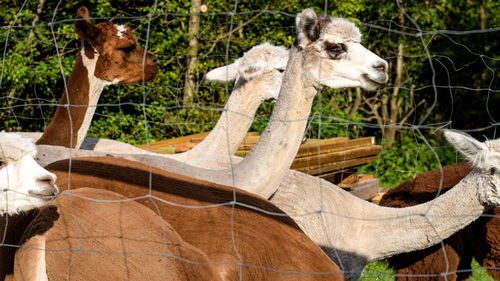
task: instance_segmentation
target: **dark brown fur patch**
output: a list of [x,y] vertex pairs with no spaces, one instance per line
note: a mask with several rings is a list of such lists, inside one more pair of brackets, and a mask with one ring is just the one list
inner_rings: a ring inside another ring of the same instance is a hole
[[[21,235],[29,225],[31,221],[38,213],[38,209],[30,211],[21,213],[21,214],[9,216],[5,215],[0,216],[0,241],[3,241],[4,245],[14,245],[18,246],[21,245],[19,241]],[[11,246],[0,246],[0,280],[4,280],[7,275],[13,274],[14,270],[14,255],[18,248]],[[3,235],[5,232],[5,236]]]
[[48,231],[49,229],[53,227],[55,221],[59,220],[59,215],[57,211],[57,206],[50,205],[41,209],[39,213],[31,222],[24,232],[19,241],[19,245],[23,245],[26,241],[33,237],[37,235],[42,235]]

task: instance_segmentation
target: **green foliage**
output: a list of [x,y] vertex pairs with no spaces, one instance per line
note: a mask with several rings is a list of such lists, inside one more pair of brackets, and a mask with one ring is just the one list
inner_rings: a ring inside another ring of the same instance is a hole
[[[415,33],[415,25],[407,19],[403,24],[398,23],[400,11],[394,2],[381,3],[367,0],[327,1],[318,0],[300,1],[239,1],[234,16],[235,2],[215,0],[204,1],[209,10],[201,16],[198,58],[195,81],[198,89],[193,105],[182,105],[187,60],[188,28],[190,1],[158,1],[157,6],[150,0],[127,1],[101,0],[59,2],[46,0],[36,22],[38,0],[23,2],[0,0],[0,46],[7,47],[2,62],[4,70],[0,83],[0,130],[42,131],[51,118],[64,87],[63,78],[69,76],[79,44],[72,21],[79,6],[87,5],[95,23],[108,20],[129,25],[139,39],[139,44],[158,57],[159,73],[156,79],[143,85],[110,86],[103,91],[90,131],[91,136],[112,138],[132,143],[144,143],[147,136],[151,141],[211,130],[217,120],[233,85],[207,84],[203,79],[208,70],[230,63],[253,46],[266,41],[290,47],[295,37],[294,15],[307,7],[312,7],[319,13],[326,11],[329,15],[349,18],[360,25],[365,46],[389,61],[390,81],[394,81],[394,73],[398,44],[403,43],[405,52],[403,86],[398,95],[404,99],[401,108],[410,109],[414,101],[428,100],[406,123],[417,124],[434,102],[434,91],[428,86],[433,84],[433,74],[424,46],[428,48],[435,71],[435,85],[461,85],[457,89],[438,88],[435,112],[427,121],[436,123],[452,120],[455,128],[484,128],[494,120],[500,120],[499,111],[493,110],[500,101],[499,95],[481,90],[471,101],[470,89],[498,89],[498,80],[495,75],[499,72],[496,52],[499,48],[495,32],[455,36],[427,33],[422,38],[425,44],[417,37],[390,32],[364,25],[369,24],[379,25],[391,30]],[[495,1],[478,1],[439,0],[435,1],[403,1],[403,8],[424,31],[441,30],[468,30],[480,28],[481,4],[486,9],[485,28],[500,25],[500,4]],[[375,135],[380,140],[381,131],[370,128],[374,117],[362,109],[352,112],[354,92],[336,91],[325,89],[315,99],[307,137],[322,137]],[[273,107],[271,103],[261,105],[251,130],[262,131]],[[366,93],[367,97],[390,95],[392,90],[390,86],[376,93]],[[347,124],[344,120],[357,123],[368,122],[366,126]],[[415,85],[414,98],[410,94],[411,85]],[[490,137],[493,130],[480,133]],[[400,138],[396,142],[404,144],[404,139]]]
[[479,265],[479,263],[474,259],[473,258],[471,265],[472,271],[473,269],[471,277],[467,280],[471,281],[494,281],[495,279],[491,277],[487,271]]
[[347,99],[346,90],[338,90],[326,89],[316,96],[311,111],[311,116],[309,128],[307,135],[310,138],[319,138],[348,137],[355,138],[359,136],[362,129],[361,125],[354,125],[350,122],[361,122],[361,115],[357,113],[350,117],[348,111],[350,101]]
[[[391,281],[395,280],[394,274],[396,274],[395,270],[391,268],[386,260],[371,263],[366,267],[360,280],[361,281],[376,281]],[[484,268],[481,268],[477,261],[473,259],[471,264],[472,274],[468,281],[493,281],[494,279],[488,273]]]
[[361,276],[360,281],[394,281],[395,279],[394,275],[395,271],[391,268],[389,266],[388,262],[385,260],[368,264],[364,270],[362,277]]
[[419,173],[431,170],[437,169],[441,166],[449,165],[461,160],[453,147],[444,141],[438,142],[432,139],[427,139],[432,147],[430,148],[422,141],[420,137],[409,137],[407,136],[398,144],[385,149],[378,155],[378,159],[360,168],[360,173],[372,173],[379,179],[382,186],[389,187],[394,187],[407,180],[411,180]]

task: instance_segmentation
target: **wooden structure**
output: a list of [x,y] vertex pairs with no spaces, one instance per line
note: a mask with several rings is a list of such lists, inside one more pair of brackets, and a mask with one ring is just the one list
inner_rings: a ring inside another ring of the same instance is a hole
[[[375,145],[375,137],[366,137],[355,139],[351,139],[344,137],[327,139],[308,139],[302,143],[291,167],[291,168],[311,175],[320,177],[332,182],[349,191],[360,198],[369,199],[378,195],[380,190],[378,179],[369,176],[359,175],[355,172],[357,168],[363,165],[376,160],[378,154],[382,149],[380,145]],[[149,150],[153,152],[170,154],[184,152],[191,149],[208,135],[208,132],[160,141],[155,143],[149,144]],[[235,154],[243,157],[250,153],[257,143],[259,139],[258,135],[249,134],[245,138],[238,150]],[[143,149],[147,149],[146,145],[138,146]]]

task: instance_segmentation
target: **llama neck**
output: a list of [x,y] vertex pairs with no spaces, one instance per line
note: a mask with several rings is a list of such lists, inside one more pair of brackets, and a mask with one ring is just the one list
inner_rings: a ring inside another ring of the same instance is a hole
[[104,86],[114,83],[99,79],[94,76],[97,61],[99,56],[97,52],[89,51],[89,48],[81,48],[81,52],[77,53],[75,65],[66,85],[67,93],[64,92],[52,120],[45,130],[44,133],[37,142],[37,144],[55,145],[75,148],[79,148],[84,139],[89,128],[99,98]]
[[36,216],[37,210],[15,215],[4,215],[0,216],[0,280],[4,280],[6,276],[14,273],[14,257],[19,245],[21,236],[31,221]]
[[206,156],[217,155],[233,155],[239,147],[252,123],[255,113],[260,105],[263,101],[262,97],[258,98],[254,98],[258,93],[262,93],[266,91],[265,87],[267,84],[258,77],[249,81],[238,80],[225,106],[223,111],[214,128],[204,140],[198,144],[192,149],[186,152],[169,156],[169,158],[175,159],[183,162],[187,160]]
[[397,218],[393,220],[381,221],[376,222],[379,238],[385,237],[377,242],[373,239],[369,245],[375,249],[374,253],[379,258],[383,258],[395,255],[404,252],[424,249],[436,244],[455,233],[480,217],[487,209],[479,200],[480,189],[488,188],[489,184],[478,169],[474,169],[470,174],[461,181],[453,188],[444,194],[429,202],[406,208],[399,209],[395,208],[388,208],[378,213],[386,218],[393,217]]
[[250,192],[258,194],[266,198],[270,197],[276,190],[281,180],[292,163],[301,143],[316,90],[310,83],[305,82],[302,74],[303,60],[303,55],[294,48],[291,49],[289,62],[285,71],[279,96],[268,124],[256,146],[246,158],[233,167],[235,178],[235,186]]
[[[352,261],[354,256],[370,262],[389,257],[400,253],[418,250],[432,246],[455,233],[478,218],[485,210],[485,206],[479,202],[478,189],[487,187],[486,183],[481,177],[478,171],[473,171],[457,185],[444,194],[429,202],[406,208],[392,208],[379,206],[358,198],[328,182],[299,172],[290,171],[271,200],[276,205],[289,214],[312,214],[293,217],[309,237],[324,249],[333,249],[329,255],[333,258],[345,269],[352,269]],[[350,257],[339,261],[337,255]]]

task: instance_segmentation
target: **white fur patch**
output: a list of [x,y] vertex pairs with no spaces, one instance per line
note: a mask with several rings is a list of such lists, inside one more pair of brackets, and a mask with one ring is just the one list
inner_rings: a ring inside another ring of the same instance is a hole
[[[343,41],[349,41],[357,43],[361,43],[361,33],[359,29],[352,21],[342,18],[331,18],[331,20],[326,26],[322,28],[321,33],[325,35],[324,38],[328,40],[329,37],[339,39]],[[337,40],[332,40],[333,43]]]
[[124,33],[129,29],[124,25],[115,25],[115,26],[117,29],[117,36],[121,39],[125,38],[124,37]]
[[19,134],[3,132],[0,132],[0,159],[5,160],[12,160],[16,161],[22,158],[23,156],[28,155],[32,157],[35,157],[37,153],[37,149],[36,146],[31,139],[23,137]]
[[0,215],[7,213],[10,215],[42,206],[48,203],[46,199],[36,195],[45,196],[49,196],[57,194],[58,190],[55,184],[56,180],[56,176],[43,168],[34,160],[37,150],[35,145],[31,139],[23,137],[19,134],[0,132],[0,159],[3,163],[0,169]]
[[86,56],[83,47],[81,53],[83,65],[86,67],[88,73],[89,87],[89,101],[88,108],[85,115],[83,123],[78,130],[78,137],[77,144],[76,148],[79,148],[85,137],[89,127],[96,108],[96,107],[104,86],[119,83],[118,78],[111,82],[109,81],[101,80],[94,75],[97,61],[98,61],[99,56],[98,52],[94,53],[94,58],[90,59]]
[[252,79],[268,72],[274,69],[284,70],[288,61],[288,56],[289,52],[284,46],[275,46],[266,42],[264,43],[253,47],[240,58],[233,63],[225,66],[214,69],[207,73],[206,79],[212,81],[222,81],[220,82],[230,81],[241,77],[246,80]]

